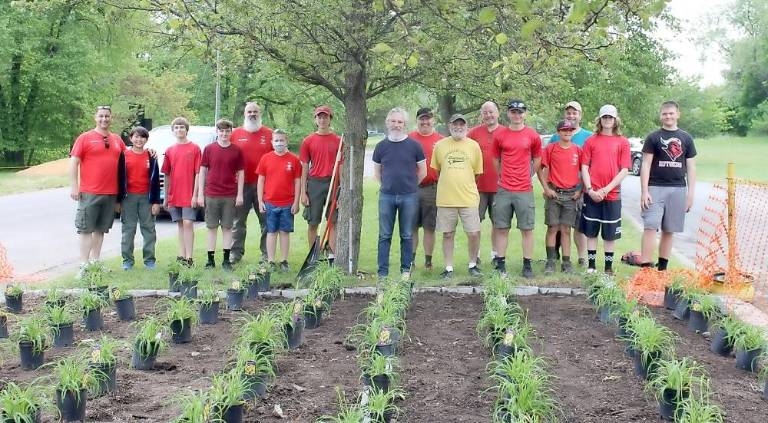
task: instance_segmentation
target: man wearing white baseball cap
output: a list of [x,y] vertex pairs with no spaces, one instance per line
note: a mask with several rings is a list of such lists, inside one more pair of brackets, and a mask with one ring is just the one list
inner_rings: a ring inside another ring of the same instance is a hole
[[596,133],[585,141],[582,159],[582,174],[585,196],[579,228],[587,237],[588,273],[596,272],[597,235],[601,234],[604,242],[605,264],[605,271],[608,275],[613,273],[612,267],[615,241],[621,237],[621,209],[620,186],[631,165],[629,141],[621,135],[621,124],[616,106],[604,105],[600,109],[596,124]]

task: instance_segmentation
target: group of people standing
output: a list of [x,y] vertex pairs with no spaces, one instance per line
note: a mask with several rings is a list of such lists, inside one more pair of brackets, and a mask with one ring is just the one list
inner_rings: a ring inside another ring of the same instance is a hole
[[[400,225],[400,278],[407,280],[417,260],[415,252],[419,244],[419,230],[423,229],[424,268],[432,270],[436,232],[442,232],[443,278],[454,277],[453,259],[455,232],[459,219],[468,239],[468,274],[473,277],[481,276],[479,251],[482,220],[488,215],[491,220],[492,269],[506,275],[506,254],[512,219],[521,233],[523,278],[533,278],[532,258],[534,244],[535,206],[532,178],[536,174],[543,189],[546,227],[546,273],[554,273],[560,260],[560,271],[568,273],[575,271],[571,259],[571,235],[576,245],[579,266],[587,265],[586,272],[596,272],[598,235],[603,239],[605,273],[612,273],[615,241],[621,237],[621,211],[620,185],[632,165],[629,141],[622,135],[620,118],[616,106],[605,105],[599,109],[594,133],[581,127],[582,107],[576,100],[567,103],[549,144],[543,146],[540,134],[525,124],[528,107],[521,99],[511,99],[506,105],[509,126],[500,125],[498,105],[489,101],[480,108],[481,124],[470,129],[468,119],[462,114],[452,115],[446,124],[451,136],[445,137],[436,132],[434,114],[430,108],[420,108],[416,114],[416,131],[405,133],[409,114],[402,108],[391,109],[386,119],[387,135],[373,151],[374,178],[380,184],[379,203],[378,277],[389,276],[389,253],[396,216]],[[661,104],[660,115],[662,128],[648,135],[644,143],[641,179],[644,229],[641,266],[651,266],[656,232],[662,230],[658,268],[665,271],[671,251],[673,233],[682,232],[685,214],[691,207],[695,183],[695,147],[691,136],[678,128],[679,106],[673,100]]]

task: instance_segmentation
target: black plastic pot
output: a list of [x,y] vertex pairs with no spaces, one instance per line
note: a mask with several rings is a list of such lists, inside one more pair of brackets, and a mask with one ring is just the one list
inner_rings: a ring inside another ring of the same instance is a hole
[[603,306],[605,307],[600,307],[598,310],[598,317],[601,322],[605,324],[610,324],[615,322],[615,319],[611,318],[611,311],[610,307],[607,307]]
[[181,290],[181,283],[177,281],[178,277],[178,273],[173,273],[169,272],[168,277],[169,275],[169,292],[180,292]]
[[86,330],[91,331],[100,331],[103,327],[103,322],[100,308],[96,308],[86,312],[83,319],[85,326]]
[[659,405],[660,415],[663,420],[672,421],[680,417],[682,409],[678,409],[679,404],[683,402],[691,394],[687,391],[685,391],[677,398],[677,391],[672,389],[665,389],[662,394],[662,396],[658,401]]
[[636,354],[635,350],[631,345],[627,345],[626,347],[625,345],[624,351],[629,357],[634,359],[634,358]]
[[649,357],[647,363],[643,361],[642,357],[643,355],[641,351],[635,350],[633,359],[634,369],[635,374],[640,377],[646,380],[650,378],[650,376],[654,374],[656,369],[658,366],[657,362],[660,356],[661,356],[661,352],[652,353]]
[[249,299],[257,299],[258,297],[258,285],[256,284],[256,280],[254,280],[253,283],[246,285],[246,298]]
[[294,321],[293,326],[286,324],[284,328],[286,335],[288,347],[290,350],[294,350],[300,347],[303,342],[304,319],[300,318]]
[[363,381],[364,385],[373,387],[380,391],[385,393],[388,392],[389,388],[390,381],[388,376],[384,374],[371,377],[365,373],[363,376]]
[[209,304],[201,304],[199,312],[199,320],[201,324],[205,324],[212,325],[218,323],[219,306],[220,302],[216,301]]
[[190,284],[182,283],[180,287],[180,290],[181,296],[190,299],[196,299],[197,297],[197,283]]
[[765,380],[764,383],[763,391],[761,395],[762,399],[768,401],[768,380]]
[[53,325],[52,329],[53,339],[53,343],[54,347],[67,347],[73,345],[74,341],[73,330],[73,323],[64,323],[66,324]]
[[135,306],[134,299],[132,296],[125,298],[114,301],[116,308],[118,319],[122,321],[133,321],[135,318]]
[[0,339],[8,338],[9,334],[8,333],[7,322],[7,318],[4,316],[0,316]]
[[628,333],[625,328],[627,321],[627,319],[623,317],[619,317],[617,321],[617,332],[616,336],[619,338],[623,339],[627,337]]
[[233,405],[228,407],[222,412],[221,417],[221,421],[225,423],[241,423],[243,420],[243,407],[242,403],[237,405]]
[[497,360],[501,360],[507,357],[513,356],[517,353],[517,348],[513,345],[506,345],[500,342],[495,345],[494,350],[494,355]]
[[227,291],[227,309],[229,310],[238,311],[242,310],[242,304],[246,290],[242,289],[237,290],[230,288]]
[[33,342],[23,341],[18,343],[19,347],[21,368],[25,370],[35,370],[44,364],[44,351],[35,351]]
[[689,318],[690,312],[689,301],[686,299],[680,298],[672,314],[673,317],[679,320],[685,320]]
[[192,325],[191,318],[187,318],[182,321],[180,320],[175,320],[170,323],[171,332],[172,336],[172,342],[176,344],[188,343],[192,341]]
[[381,355],[384,356],[393,356],[395,353],[394,345],[392,343],[388,343],[390,344],[376,345],[375,348],[376,352]]
[[762,351],[761,347],[753,350],[744,350],[736,349],[736,366],[737,368],[751,372],[757,371],[758,367],[758,358]]
[[61,421],[67,422],[71,422],[75,421],[84,422],[86,414],[86,390],[82,389],[77,393],[71,391],[67,391],[63,393],[57,389],[56,392],[56,404],[61,416]]
[[316,308],[312,307],[304,310],[305,329],[315,329],[320,326],[321,321],[324,310],[323,308]]
[[98,376],[99,382],[96,392],[96,396],[101,396],[116,391],[116,364],[89,363],[91,368],[100,373]]
[[22,312],[23,308],[23,294],[16,296],[5,296],[6,302],[6,307],[11,313],[18,314]]
[[268,292],[270,291],[270,287],[271,273],[269,272],[264,273],[266,274],[260,275],[257,281],[258,289],[259,292]]
[[267,375],[263,375],[259,374],[255,375],[249,375],[244,373],[242,377],[245,387],[244,400],[250,400],[256,397],[265,397],[267,389],[267,382],[268,378]]
[[674,310],[676,307],[679,299],[679,295],[677,291],[673,291],[670,287],[666,287],[664,293],[664,305],[666,309],[670,310]]
[[727,333],[723,328],[719,328],[715,333],[712,339],[710,347],[710,351],[719,355],[724,356],[730,356],[733,349],[733,344],[729,342]]
[[688,326],[689,329],[697,333],[704,333],[709,331],[708,326],[708,320],[700,311],[690,310]]
[[137,348],[134,348],[132,358],[131,367],[137,370],[153,370],[157,354],[151,354],[143,358]]

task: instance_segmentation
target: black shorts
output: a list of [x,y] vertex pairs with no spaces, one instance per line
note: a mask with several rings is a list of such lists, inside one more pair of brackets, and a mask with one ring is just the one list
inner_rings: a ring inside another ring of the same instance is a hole
[[621,236],[621,200],[608,201],[606,200],[596,203],[587,195],[585,195],[579,227],[579,231],[583,233],[588,238],[596,238],[600,233],[603,240],[609,241],[618,240]]

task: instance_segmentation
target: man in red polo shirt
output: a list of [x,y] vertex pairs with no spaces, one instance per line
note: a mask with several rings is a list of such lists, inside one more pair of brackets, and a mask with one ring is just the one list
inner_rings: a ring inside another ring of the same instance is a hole
[[[424,228],[423,242],[425,257],[425,270],[432,270],[432,256],[434,248],[437,208],[436,202],[438,174],[434,168],[427,167],[427,175],[419,185],[419,210],[416,220],[416,226],[413,232],[413,260],[415,264],[420,227]],[[431,109],[426,107],[417,110],[417,130],[407,135],[421,144],[426,160],[430,164],[434,145],[444,137],[434,129],[434,116]]]
[[[476,141],[480,147],[483,158],[483,173],[477,177],[476,182],[480,197],[479,214],[481,221],[485,218],[486,214],[491,218],[493,213],[493,205],[498,186],[498,176],[494,162],[494,153],[493,136],[503,127],[498,123],[499,115],[499,111],[497,105],[492,101],[488,101],[483,104],[480,109],[480,115],[483,123],[472,128],[466,136]],[[491,259],[494,263],[497,254],[495,248],[497,241],[496,232],[491,230]],[[481,260],[478,254],[478,265]]]
[[80,238],[80,252],[81,266],[78,276],[82,276],[83,271],[88,262],[99,260],[104,236],[112,226],[116,209],[116,198],[118,191],[118,166],[122,152],[126,148],[119,135],[111,133],[112,112],[110,106],[98,106],[95,115],[96,127],[80,135],[76,140],[70,153],[70,197],[78,203],[75,225]]
[[[340,137],[333,132],[330,125],[333,117],[333,112],[329,106],[324,105],[316,108],[314,114],[317,131],[307,136],[301,144],[299,157],[302,163],[301,194],[301,202],[304,206],[303,216],[308,223],[308,240],[311,245],[314,241],[324,213],[323,209],[328,191],[330,187],[330,182],[340,141]],[[329,244],[331,251],[328,259],[333,260],[335,250],[336,234],[335,229],[332,225],[329,235]],[[337,215],[335,211],[330,218],[335,221]]]
[[262,261],[266,260],[267,255],[266,242],[266,224],[264,214],[260,212],[258,207],[259,201],[257,193],[257,185],[258,177],[257,170],[259,162],[264,154],[272,151],[272,130],[262,124],[260,105],[255,102],[248,102],[245,107],[243,126],[233,130],[231,137],[232,143],[240,148],[245,162],[244,174],[243,205],[236,208],[230,260],[233,264],[239,262],[245,254],[245,243],[247,232],[247,221],[250,210],[254,210],[257,216],[261,230],[260,247]]

